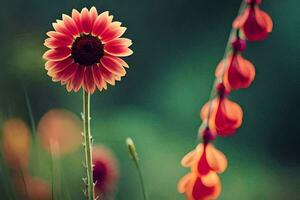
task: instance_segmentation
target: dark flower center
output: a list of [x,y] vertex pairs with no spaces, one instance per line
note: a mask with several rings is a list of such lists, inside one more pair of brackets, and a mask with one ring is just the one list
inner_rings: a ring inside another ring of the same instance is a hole
[[83,35],[77,38],[76,38],[72,46],[71,51],[72,56],[75,62],[81,64],[79,65],[89,66],[100,62],[100,60],[104,54],[103,48],[103,44],[101,42],[99,38],[89,35]]

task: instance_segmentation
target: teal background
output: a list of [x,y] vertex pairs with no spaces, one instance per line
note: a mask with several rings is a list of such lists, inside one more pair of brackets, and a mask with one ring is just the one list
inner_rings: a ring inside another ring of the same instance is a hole
[[[179,165],[181,158],[197,144],[197,129],[200,124],[199,111],[208,98],[213,81],[214,70],[223,54],[232,21],[236,15],[240,2],[235,0],[220,1],[188,0],[153,0],[65,1],[57,0],[47,1],[29,0],[31,1],[14,0],[1,2],[0,13],[1,30],[0,69],[0,116],[2,121],[10,117],[19,117],[30,123],[24,95],[24,88],[29,95],[36,123],[44,113],[53,108],[66,108],[80,115],[81,109],[81,93],[69,93],[58,83],[51,82],[44,69],[44,62],[41,57],[46,50],[43,44],[47,31],[52,30],[51,23],[60,18],[62,13],[69,14],[73,8],[97,6],[98,11],[109,11],[128,28],[125,36],[132,39],[134,54],[125,60],[131,65],[126,75],[116,86],[102,92],[96,92],[92,97],[92,130],[96,143],[104,144],[112,149],[117,155],[120,165],[121,175],[115,199],[141,199],[140,187],[134,166],[127,154],[125,140],[129,135],[135,140],[138,151],[150,198],[154,200],[179,200],[185,198],[176,191],[177,181],[188,171]],[[300,65],[299,54],[300,50],[299,35],[300,28],[299,1],[295,0],[275,1],[263,1],[261,7],[273,17],[274,29],[268,40],[249,44],[244,56],[254,63],[257,72],[255,81],[249,89],[235,92],[230,98],[240,104],[244,110],[244,119],[243,124],[234,137],[217,139],[215,145],[227,155],[229,163],[227,171],[221,175],[223,189],[220,200],[241,199],[245,200],[260,199],[297,199],[299,195],[300,175],[299,152],[299,115],[300,85],[299,81]],[[84,172],[81,166],[82,152],[78,151],[59,160],[60,176],[64,181],[62,189],[70,194],[72,199],[83,199],[81,178]],[[32,173],[50,180],[49,163],[51,157],[35,145],[33,152]],[[0,199],[8,199],[10,191],[6,177],[2,176],[0,186]],[[37,156],[37,151],[46,156]]]

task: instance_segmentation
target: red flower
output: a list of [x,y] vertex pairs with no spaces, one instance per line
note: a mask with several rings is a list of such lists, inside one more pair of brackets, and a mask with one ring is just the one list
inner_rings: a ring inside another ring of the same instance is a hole
[[95,7],[91,7],[90,11],[86,8],[82,9],[81,14],[73,8],[72,17],[63,14],[62,20],[57,20],[53,25],[55,31],[51,31],[46,34],[50,37],[44,41],[45,47],[51,48],[42,57],[47,60],[45,65],[49,76],[51,76],[53,81],[59,81],[63,84],[65,84],[68,91],[72,90],[77,91],[82,87],[86,92],[93,93],[97,87],[100,91],[107,88],[107,83],[114,85],[116,80],[120,80],[126,73],[124,67],[128,67],[127,63],[119,57],[130,56],[133,52],[128,47],[133,43],[128,38],[120,38],[127,29],[121,26],[121,22],[112,22],[113,16],[109,16],[109,12],[104,12],[99,15]]
[[242,123],[243,112],[242,111],[241,107],[236,103],[231,101],[226,98],[214,98],[211,103],[209,102],[205,104],[201,110],[200,114],[201,118],[204,122],[207,122],[208,111],[209,113],[210,111],[210,116],[208,121],[208,126],[212,133],[217,134],[221,136],[228,136],[236,132],[236,129],[240,127]]
[[244,12],[234,20],[233,25],[233,27],[237,29],[241,28],[244,34],[247,38],[248,40],[252,41],[256,41],[266,39],[269,34],[272,30],[273,26],[273,24],[272,20],[268,14],[260,9],[258,5],[261,1],[259,0],[246,0],[248,4]]
[[228,90],[235,89],[246,88],[250,86],[254,79],[255,75],[255,69],[253,64],[249,61],[245,59],[239,53],[236,53],[229,55],[226,59],[222,60],[218,65],[215,73],[216,77],[222,77],[223,75],[223,81],[224,85]]
[[188,200],[208,200],[217,199],[219,196],[221,192],[221,185],[219,177],[215,173],[211,173],[211,175],[205,177],[201,177],[199,176],[195,173],[190,173],[186,175],[179,181],[178,186],[178,191],[181,193],[185,193],[186,196]]
[[227,161],[226,157],[222,152],[218,150],[210,143],[209,143],[205,145],[201,143],[196,148],[196,149],[190,152],[182,159],[181,164],[185,167],[191,167],[193,172],[197,172],[200,176],[204,176],[209,174],[211,171],[215,172],[220,173],[224,172],[227,167]]
[[116,185],[119,175],[118,164],[116,159],[113,153],[108,149],[102,146],[95,146],[93,149],[93,180],[95,184],[95,188],[96,194],[108,194],[113,191]]

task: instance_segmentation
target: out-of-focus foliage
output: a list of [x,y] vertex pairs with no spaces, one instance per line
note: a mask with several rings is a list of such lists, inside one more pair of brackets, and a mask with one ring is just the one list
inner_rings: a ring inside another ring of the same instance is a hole
[[[180,158],[195,147],[197,130],[200,123],[199,110],[208,98],[213,79],[214,70],[222,56],[232,21],[236,15],[240,2],[235,0],[221,1],[172,0],[160,1],[109,0],[65,1],[58,0],[48,1],[29,0],[1,1],[0,12],[0,20],[2,27],[0,34],[1,47],[0,52],[1,64],[0,83],[0,119],[4,121],[12,117],[22,118],[29,123],[29,117],[24,96],[24,90],[28,92],[36,123],[49,109],[62,108],[74,111],[80,118],[81,106],[81,93],[67,93],[64,87],[52,82],[45,72],[41,56],[46,49],[43,45],[43,41],[46,37],[45,33],[51,29],[51,23],[60,17],[62,13],[70,14],[72,7],[79,9],[95,5],[99,11],[108,10],[128,28],[127,36],[133,39],[134,55],[127,59],[130,66],[127,76],[115,86],[102,93],[98,92],[92,96],[92,133],[96,142],[104,144],[114,151],[120,163],[120,180],[116,194],[116,199],[141,199],[141,193],[136,171],[128,155],[124,140],[129,136],[135,139],[145,177],[150,199],[161,200],[177,200],[185,198],[176,192],[176,183],[186,171],[180,164]],[[220,200],[239,199],[247,200],[258,199],[293,199],[299,195],[300,174],[299,153],[298,108],[300,85],[299,81],[300,65],[299,55],[300,49],[299,30],[299,0],[287,0],[285,1],[263,1],[262,6],[274,19],[274,30],[268,39],[261,43],[250,44],[244,56],[256,66],[257,75],[254,84],[246,91],[239,91],[230,97],[240,103],[244,109],[244,121],[236,136],[216,142],[216,146],[228,156],[229,168],[221,177],[223,190]],[[57,198],[66,199],[83,199],[81,179],[85,173],[82,164],[83,156],[81,146],[74,152],[63,157],[56,158],[54,162],[49,154],[34,139],[31,150],[30,175],[39,177],[51,184],[54,177]],[[13,199],[11,182],[1,158],[0,177],[0,199]]]

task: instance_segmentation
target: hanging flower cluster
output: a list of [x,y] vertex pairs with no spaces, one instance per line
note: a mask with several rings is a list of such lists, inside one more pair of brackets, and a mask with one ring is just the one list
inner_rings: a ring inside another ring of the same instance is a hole
[[253,64],[242,56],[242,52],[246,49],[246,41],[256,41],[265,39],[272,30],[273,23],[268,14],[260,10],[259,5],[262,0],[243,0],[242,7],[245,6],[240,15],[233,21],[233,30],[230,36],[229,51],[225,53],[225,57],[218,65],[215,72],[216,79],[213,90],[215,94],[203,107],[200,112],[202,124],[199,130],[199,136],[201,136],[203,142],[196,147],[197,148],[183,157],[181,164],[185,167],[191,168],[190,172],[181,179],[178,184],[178,191],[185,194],[188,200],[210,200],[219,198],[221,190],[221,183],[218,174],[224,172],[227,166],[227,160],[224,154],[218,150],[213,146],[212,141],[218,136],[229,136],[235,133],[242,123],[243,116],[243,112],[240,106],[236,103],[228,99],[228,96],[232,91],[249,87],[253,81],[255,76],[255,69]]

